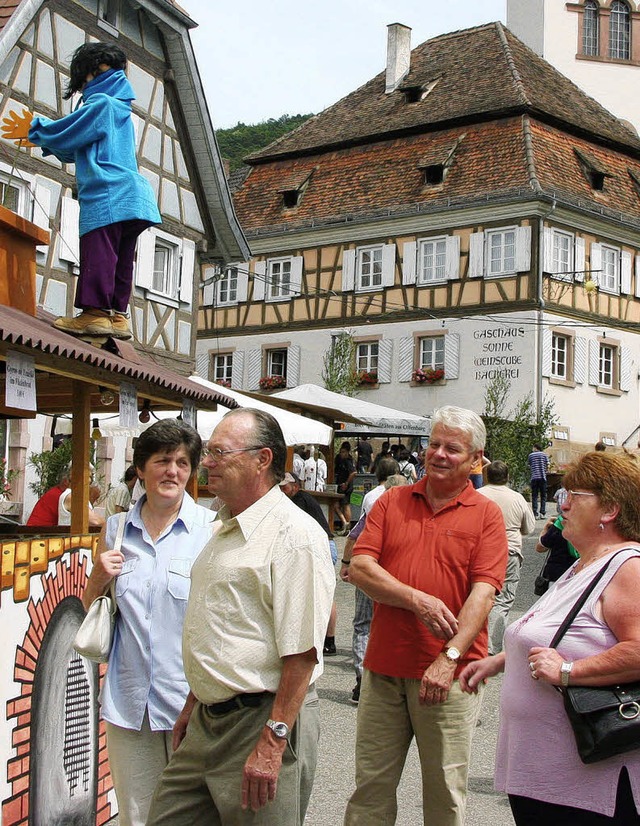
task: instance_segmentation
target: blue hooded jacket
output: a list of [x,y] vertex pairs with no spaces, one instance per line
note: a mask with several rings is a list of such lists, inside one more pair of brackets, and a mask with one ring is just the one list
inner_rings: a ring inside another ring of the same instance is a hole
[[135,137],[131,114],[131,101],[136,98],[132,87],[122,69],[111,69],[98,75],[85,86],[82,93],[83,104],[73,112],[57,120],[34,116],[29,133],[29,141],[42,148],[44,156],[52,154],[64,163],[75,163],[80,211],[80,236],[98,228],[122,221],[137,219],[147,221],[151,224],[161,224],[161,218],[151,184],[138,172],[135,149]]

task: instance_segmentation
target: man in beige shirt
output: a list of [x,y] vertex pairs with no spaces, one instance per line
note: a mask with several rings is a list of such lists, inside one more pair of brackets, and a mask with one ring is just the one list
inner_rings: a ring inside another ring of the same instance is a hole
[[508,487],[508,466],[499,459],[489,464],[486,470],[488,485],[479,488],[479,492],[496,503],[502,511],[506,529],[509,552],[505,580],[501,591],[496,595],[493,607],[488,617],[489,655],[497,654],[502,651],[503,637],[510,609],[514,601],[520,577],[522,561],[522,537],[533,532],[536,523],[533,511],[522,495]]
[[214,525],[213,537],[200,554],[191,571],[192,582],[183,633],[183,658],[190,694],[174,729],[174,752],[154,796],[147,826],[190,826],[248,822],[281,826],[302,826],[315,772],[319,731],[318,702],[313,683],[322,672],[322,650],[335,584],[326,535],[320,526],[285,496],[278,485],[284,475],[286,448],[281,429],[273,417],[259,410],[241,409],[227,414],[213,432],[202,461],[209,474],[209,488],[224,504]]

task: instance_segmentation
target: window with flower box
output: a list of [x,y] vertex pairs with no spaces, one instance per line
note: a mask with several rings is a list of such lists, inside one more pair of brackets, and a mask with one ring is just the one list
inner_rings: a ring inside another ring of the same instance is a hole
[[459,358],[460,338],[458,333],[452,333],[446,330],[441,330],[436,334],[427,333],[416,333],[410,337],[399,339],[399,355],[398,378],[400,382],[406,381],[418,385],[439,383],[444,380],[457,379],[459,375]]
[[212,375],[213,381],[229,388],[232,386],[233,368],[233,353],[220,353],[213,356]]

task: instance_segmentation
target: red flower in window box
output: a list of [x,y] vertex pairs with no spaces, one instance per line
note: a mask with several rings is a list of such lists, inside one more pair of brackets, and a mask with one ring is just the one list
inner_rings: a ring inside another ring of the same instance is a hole
[[230,389],[231,387],[231,381],[227,379],[218,379],[214,382],[216,383],[223,387]]
[[357,374],[357,380],[359,385],[374,385],[378,384],[378,376],[377,371],[359,371]]
[[412,381],[419,384],[425,384],[423,383],[431,384],[439,382],[445,378],[445,373],[443,369],[436,369],[426,368],[424,369],[418,369],[412,372]]
[[259,387],[263,390],[271,390],[285,388],[286,386],[286,378],[278,375],[268,376],[262,377],[259,381]]

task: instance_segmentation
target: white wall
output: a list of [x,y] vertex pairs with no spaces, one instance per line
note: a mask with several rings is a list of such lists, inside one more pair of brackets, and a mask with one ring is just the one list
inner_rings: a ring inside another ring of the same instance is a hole
[[[629,92],[640,84],[640,66],[575,59],[579,48],[579,13],[567,10],[565,0],[507,0],[507,27],[519,38],[583,90],[616,116],[631,123],[640,133],[640,109],[637,95]],[[636,11],[639,4],[631,2],[631,7]]]

